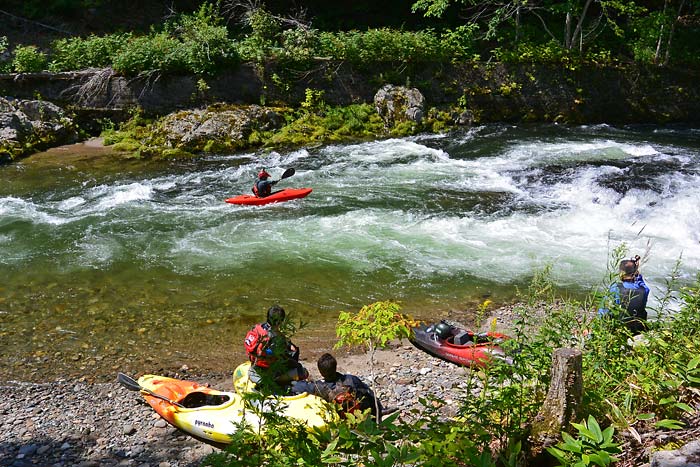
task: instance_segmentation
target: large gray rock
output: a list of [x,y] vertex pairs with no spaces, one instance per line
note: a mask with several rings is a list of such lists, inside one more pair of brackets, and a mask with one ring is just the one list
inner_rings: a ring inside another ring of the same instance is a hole
[[181,147],[192,150],[200,150],[208,143],[214,142],[223,145],[235,146],[237,142],[245,142],[251,133],[255,130],[266,131],[279,128],[283,125],[284,120],[278,113],[255,105],[248,106],[224,107],[214,106],[207,109],[200,109],[173,113],[165,117],[161,123],[161,130],[168,144],[175,147]]
[[408,121],[419,122],[423,119],[424,113],[425,98],[418,89],[401,86],[396,86],[388,84],[384,86],[375,94],[374,99],[375,108],[384,121],[386,125],[390,127],[402,122]]
[[681,448],[677,450],[663,451],[657,451],[652,454],[651,459],[650,467],[700,467],[700,441],[692,441]]
[[77,128],[61,108],[47,101],[35,100],[20,100],[8,99],[0,97],[0,162],[8,162],[18,157],[34,151],[43,149],[53,146],[72,143],[78,140]]

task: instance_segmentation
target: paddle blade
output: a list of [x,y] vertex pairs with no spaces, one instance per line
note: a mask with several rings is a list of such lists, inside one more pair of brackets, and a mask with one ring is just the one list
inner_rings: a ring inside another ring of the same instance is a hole
[[142,389],[138,382],[125,374],[120,372],[117,379],[119,383],[125,387],[130,390],[136,391],[140,391]]
[[280,180],[293,176],[295,173],[295,169],[293,168],[288,168],[282,175],[279,180]]

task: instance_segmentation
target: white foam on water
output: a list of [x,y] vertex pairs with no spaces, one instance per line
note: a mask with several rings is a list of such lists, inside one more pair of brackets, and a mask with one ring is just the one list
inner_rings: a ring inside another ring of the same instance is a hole
[[75,196],[62,201],[58,203],[57,208],[62,211],[71,211],[80,206],[84,205],[87,201],[81,196]]
[[13,197],[0,198],[0,225],[8,219],[13,220],[22,220],[37,224],[61,225],[69,221],[57,215],[46,213],[42,205],[35,202]]
[[101,212],[123,205],[140,201],[148,200],[152,197],[154,190],[150,184],[146,184],[139,182],[135,182],[126,185],[108,186],[102,186],[98,187],[92,191],[92,195],[97,201],[95,210]]
[[[203,271],[227,274],[272,258],[311,264],[334,264],[353,273],[369,274],[390,268],[399,282],[409,276],[427,283],[433,278],[471,276],[501,284],[515,283],[551,263],[555,280],[561,285],[587,287],[603,278],[610,250],[624,241],[634,255],[653,245],[644,271],[649,283],[658,286],[682,253],[685,277],[700,269],[700,181],[698,155],[688,150],[644,142],[637,143],[590,135],[502,143],[510,128],[475,128],[449,144],[478,145],[480,137],[501,138],[497,150],[461,153],[429,147],[446,143],[445,136],[397,139],[308,150],[209,158],[217,162],[231,161],[234,165],[102,185],[45,204],[14,198],[0,198],[0,217],[60,226],[79,221],[89,224],[88,233],[75,233],[76,262],[96,267],[130,256],[187,273]],[[286,186],[311,186],[315,191],[303,200],[257,207],[232,206],[223,202],[225,197],[248,193],[261,166],[278,178],[287,167],[296,167],[296,174],[285,181]],[[648,175],[654,182],[618,191],[604,180],[624,176],[625,165],[643,161],[653,167],[662,161],[683,165],[683,173],[667,168]],[[420,200],[445,190],[481,200],[490,208],[475,213],[457,206],[427,208]],[[130,230],[136,238],[146,232],[143,240],[129,241]],[[590,132],[606,131],[605,125]]]

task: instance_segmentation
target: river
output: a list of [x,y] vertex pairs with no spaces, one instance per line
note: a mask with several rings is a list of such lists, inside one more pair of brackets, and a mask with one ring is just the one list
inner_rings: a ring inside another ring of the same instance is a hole
[[[143,161],[111,157],[108,150],[76,146],[54,149],[0,169],[0,379],[40,380],[83,375],[90,379],[113,378],[115,372],[173,371],[184,365],[206,371],[229,371],[244,358],[241,342],[247,328],[264,317],[265,309],[276,302],[307,324],[294,336],[307,355],[330,349],[334,341],[333,328],[339,311],[357,311],[363,304],[389,299],[401,301],[404,311],[423,320],[446,316],[450,310],[472,311],[486,296],[498,304],[514,301],[516,288],[526,288],[533,273],[550,264],[555,285],[568,295],[581,298],[604,283],[610,250],[624,242],[632,253],[646,254],[643,272],[652,289],[652,305],[665,291],[665,280],[681,257],[680,283],[692,282],[700,267],[700,130],[680,127],[540,126],[487,125],[455,133],[275,152],[210,155],[189,161]],[[277,187],[311,187],[314,191],[305,199],[261,207],[241,207],[225,203],[224,198],[249,191],[258,170],[264,166],[277,178],[289,166],[297,172]]]

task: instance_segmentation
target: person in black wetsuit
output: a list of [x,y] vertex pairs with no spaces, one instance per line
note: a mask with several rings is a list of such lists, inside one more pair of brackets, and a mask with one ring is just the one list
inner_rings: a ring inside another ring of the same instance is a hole
[[255,182],[252,190],[256,197],[263,198],[269,196],[272,191],[272,187],[279,181],[273,180],[269,180],[270,174],[263,168],[258,174],[256,182]]
[[316,395],[329,402],[337,402],[347,411],[370,409],[372,415],[376,420],[381,421],[383,409],[381,404],[376,398],[374,393],[369,386],[356,376],[348,374],[342,374],[337,371],[337,361],[331,354],[325,353],[318,360],[317,365],[323,379],[318,381],[296,381],[292,383],[292,393],[296,394],[307,393]]

